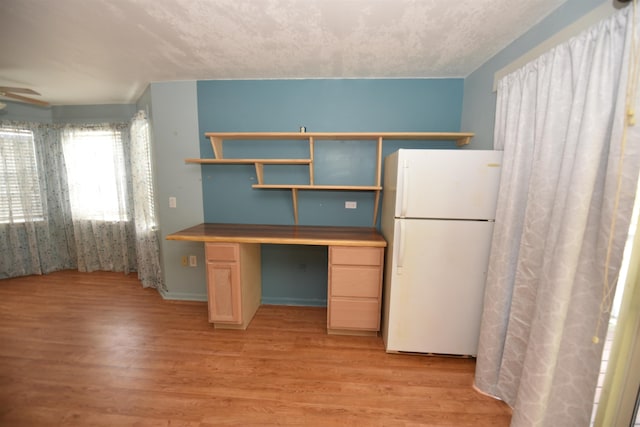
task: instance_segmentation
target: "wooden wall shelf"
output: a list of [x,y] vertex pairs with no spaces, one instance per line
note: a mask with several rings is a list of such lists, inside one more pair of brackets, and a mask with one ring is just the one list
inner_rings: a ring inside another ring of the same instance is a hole
[[[468,145],[474,133],[440,132],[310,132],[305,133],[297,132],[208,132],[204,135],[210,139],[214,153],[215,159],[199,159],[191,158],[185,159],[185,163],[208,164],[254,164],[258,183],[251,186],[256,189],[287,189],[292,191],[293,210],[295,224],[298,225],[298,201],[297,194],[298,190],[362,191],[371,191],[375,193],[373,220],[373,227],[376,225],[382,187],[381,181],[382,165],[382,146],[383,140],[413,140],[417,141],[438,140],[455,140],[457,146]],[[315,140],[332,140],[336,141],[367,140],[377,142],[377,158],[375,183],[371,186],[327,185],[315,184],[314,179],[314,144]],[[224,140],[294,140],[307,141],[309,145],[309,158],[305,159],[234,158],[228,159],[223,156]],[[309,165],[309,184],[264,184],[264,165]]]
[[315,190],[328,190],[351,191],[371,191],[382,190],[382,186],[361,186],[339,185],[321,185],[313,184],[315,185],[299,184],[254,184],[251,188],[268,189],[292,189]]
[[203,159],[189,158],[184,160],[187,163],[212,164],[254,164],[258,163],[265,164],[290,165],[305,164],[309,164],[313,161],[310,159],[223,159]]

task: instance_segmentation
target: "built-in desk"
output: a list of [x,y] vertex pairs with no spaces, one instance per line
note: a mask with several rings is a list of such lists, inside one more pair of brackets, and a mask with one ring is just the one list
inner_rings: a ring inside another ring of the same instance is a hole
[[207,271],[207,281],[209,320],[217,328],[246,329],[260,304],[261,290],[260,243],[329,246],[327,328],[329,333],[376,334],[380,326],[382,274],[385,241],[375,228],[361,227],[305,226],[236,224],[223,224],[205,223],[168,235],[167,240],[204,242]]

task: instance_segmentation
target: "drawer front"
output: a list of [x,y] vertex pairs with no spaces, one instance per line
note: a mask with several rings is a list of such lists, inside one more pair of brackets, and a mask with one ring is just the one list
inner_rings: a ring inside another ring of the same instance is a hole
[[355,265],[369,265],[378,266],[382,265],[383,248],[361,247],[348,247],[332,246],[330,249],[330,264]]
[[379,300],[344,298],[331,298],[328,316],[328,329],[350,329],[371,330],[375,331],[379,330],[380,312]]
[[207,261],[222,261],[231,262],[239,260],[239,244],[235,243],[207,243],[205,246],[205,252]]
[[365,297],[377,298],[380,296],[381,282],[381,267],[373,266],[349,266],[340,265],[336,266],[332,266],[330,272],[330,296]]

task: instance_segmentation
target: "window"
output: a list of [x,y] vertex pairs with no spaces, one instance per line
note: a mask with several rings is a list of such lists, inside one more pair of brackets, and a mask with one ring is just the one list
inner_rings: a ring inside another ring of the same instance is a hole
[[83,130],[69,129],[64,132],[63,140],[63,148],[66,166],[72,215],[74,219],[84,220],[127,221],[127,206],[126,173],[121,132],[110,130]]
[[13,223],[31,221],[42,221],[44,216],[35,150],[33,134],[30,130],[0,127],[0,223]]

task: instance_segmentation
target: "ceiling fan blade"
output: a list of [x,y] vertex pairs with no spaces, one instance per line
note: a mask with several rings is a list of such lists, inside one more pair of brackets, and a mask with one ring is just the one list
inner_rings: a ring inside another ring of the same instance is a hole
[[0,92],[9,92],[26,94],[35,95],[40,95],[40,93],[28,88],[10,87],[0,86]]
[[44,101],[39,100],[11,93],[0,91],[0,96],[1,96],[18,100],[24,102],[38,105],[43,106],[49,106],[49,103]]

